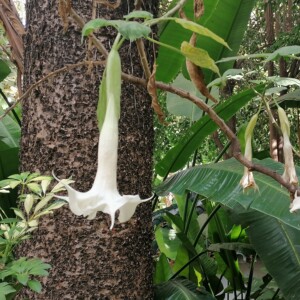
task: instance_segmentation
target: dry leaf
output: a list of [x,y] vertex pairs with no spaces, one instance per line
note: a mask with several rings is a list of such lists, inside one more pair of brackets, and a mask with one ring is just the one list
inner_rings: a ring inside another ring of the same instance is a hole
[[155,64],[154,64],[152,73],[150,77],[148,82],[147,87],[148,92],[152,98],[152,106],[155,112],[156,113],[161,124],[166,125],[168,125],[166,121],[165,120],[165,116],[159,104],[157,95],[157,91],[155,82],[156,66]]
[[[218,103],[218,100],[213,97],[210,93],[204,81],[204,76],[201,70],[201,68],[196,65],[192,62],[190,60],[186,59],[186,64],[187,70],[192,81],[200,92],[201,92],[201,94],[215,103]],[[194,32],[190,40],[190,45],[195,46],[197,37],[195,33]]]
[[204,5],[203,0],[194,0],[194,15],[196,19],[199,19],[204,13]]

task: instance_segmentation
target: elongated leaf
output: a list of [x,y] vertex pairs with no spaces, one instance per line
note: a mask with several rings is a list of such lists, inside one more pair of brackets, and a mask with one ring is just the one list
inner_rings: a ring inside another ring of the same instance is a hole
[[1,59],[0,60],[0,82],[2,81],[9,75],[11,71],[9,67],[6,62]]
[[157,284],[167,281],[173,274],[170,264],[165,254],[163,253],[161,253],[159,257],[159,259],[156,264],[154,278],[154,283]]
[[[205,9],[204,14],[197,23],[205,27],[226,41],[232,50],[232,51],[208,37],[198,37],[198,45],[209,53],[209,54],[215,61],[227,56],[234,56],[238,50],[247,25],[248,20],[255,1],[256,0],[217,0],[219,1],[204,0],[204,5]],[[180,72],[184,59],[181,55],[163,47],[160,47],[157,61],[158,67],[156,75],[156,79],[169,82]],[[182,42],[190,40],[191,32],[174,22],[169,21],[160,34],[160,41],[164,43],[169,44],[179,49]],[[184,8],[185,13],[189,19],[193,19],[194,9],[194,0],[188,0]],[[232,68],[233,62],[220,64],[220,71],[221,75],[227,69]],[[207,83],[211,82],[213,78],[213,72],[205,72],[205,79]]]
[[200,290],[195,284],[190,281],[186,279],[174,279],[162,284],[155,286],[155,299],[158,300],[166,299],[171,300],[200,300],[198,299],[205,300],[216,300],[213,296],[204,291]]
[[[199,167],[192,168],[178,173],[166,181],[155,190],[159,194],[163,194],[169,192],[176,194],[182,194],[187,190],[200,194],[216,202],[218,202],[237,212],[243,212],[251,208],[266,215],[274,217],[282,222],[300,230],[300,214],[290,214],[289,209],[290,201],[289,194],[286,189],[282,188],[276,181],[267,176],[257,173],[254,174],[256,182],[259,188],[259,191],[250,190],[244,193],[239,183],[243,175],[243,166],[234,159],[231,159],[220,163],[204,165]],[[270,159],[263,160],[255,162],[272,169],[281,174],[283,173],[283,165]],[[300,168],[297,168],[297,174],[300,174]]]
[[181,45],[181,51],[184,56],[191,61],[196,65],[202,68],[210,69],[211,70],[216,73],[220,76],[219,70],[214,61],[209,55],[209,53],[205,50],[198,48],[194,47],[190,44],[184,41]]
[[[217,129],[217,126],[207,115],[202,118],[190,128],[185,136],[180,140],[178,144],[169,151],[166,155],[155,167],[157,173],[161,176],[165,176],[169,172],[173,172],[177,171],[185,165],[191,155],[201,144],[205,137],[211,134]],[[246,104],[256,95],[255,90],[249,89],[238,94],[232,97],[226,101],[216,106],[215,110],[218,115],[225,121],[229,119]],[[256,91],[262,91],[263,86],[256,87]]]
[[272,218],[257,212],[252,212],[240,215],[240,219],[247,228],[247,232],[250,240],[261,259],[269,272],[275,280],[278,286],[284,295],[285,299],[294,300],[299,300],[300,288],[299,282],[300,274],[300,235],[299,231],[289,226],[274,218]]
[[[0,123],[0,151],[12,148],[16,148],[19,147],[20,132],[20,128],[18,124],[9,116],[6,116]],[[3,109],[0,106],[0,115],[3,115],[4,113]]]

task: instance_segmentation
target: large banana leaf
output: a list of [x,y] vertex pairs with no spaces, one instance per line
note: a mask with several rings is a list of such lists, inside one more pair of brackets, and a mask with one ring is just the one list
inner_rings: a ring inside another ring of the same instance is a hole
[[[12,119],[8,114],[0,123],[0,150],[15,148],[19,147],[20,131],[20,127],[14,119]],[[3,115],[4,113],[3,109],[0,106],[0,115]]]
[[[205,11],[204,14],[197,23],[208,28],[213,32],[221,37],[228,43],[232,50],[232,52],[222,45],[208,38],[201,36],[198,41],[201,48],[206,50],[215,61],[228,56],[234,56],[238,50],[249,19],[250,13],[256,0],[204,0]],[[157,61],[158,67],[156,75],[158,80],[169,82],[173,79],[180,70],[185,57],[164,47],[160,47]],[[160,41],[164,43],[169,44],[180,49],[181,42],[189,40],[191,33],[174,22],[169,22],[164,28],[160,35]],[[189,18],[193,20],[193,0],[189,0],[185,6],[184,11]],[[227,69],[232,67],[233,61],[225,64],[220,65],[221,74]],[[205,77],[207,82],[211,81],[213,77],[212,72],[206,72]]]
[[[286,189],[281,187],[278,183],[269,177],[255,172],[255,180],[259,188],[259,191],[250,190],[244,193],[239,183],[243,175],[243,168],[241,164],[234,159],[230,159],[216,164],[210,164],[188,169],[178,173],[166,181],[156,189],[157,194],[163,194],[169,192],[176,194],[182,194],[187,190],[200,194],[216,202],[221,203],[227,207],[241,213],[250,208],[266,215],[274,217],[282,222],[300,230],[300,214],[290,214],[289,209],[290,202],[289,195]],[[274,170],[279,173],[283,174],[283,165],[270,159],[255,162]],[[296,168],[299,175],[300,173],[300,168]]]
[[[185,136],[181,139],[177,145],[167,152],[166,156],[155,166],[156,171],[160,176],[164,176],[171,172],[177,171],[185,165],[189,158],[194,152],[201,144],[205,138],[211,134],[217,129],[217,125],[206,115],[198,121],[190,128]],[[238,111],[245,105],[254,97],[256,96],[256,92],[252,89],[248,89],[238,94],[233,96],[226,101],[216,106],[215,109],[216,113],[225,121],[229,119]],[[263,91],[263,86],[261,85],[254,88],[259,92]]]
[[269,217],[261,213],[255,212],[245,213],[240,215],[240,219],[247,228],[247,233],[252,244],[269,272],[275,280],[278,286],[281,290],[286,299],[293,300],[298,300],[300,293],[300,235],[299,231],[289,226],[274,218]]
[[155,299],[160,300],[164,299],[173,300],[215,300],[213,296],[209,294],[205,291],[200,291],[195,284],[186,279],[175,279],[166,282],[162,284],[155,286]]

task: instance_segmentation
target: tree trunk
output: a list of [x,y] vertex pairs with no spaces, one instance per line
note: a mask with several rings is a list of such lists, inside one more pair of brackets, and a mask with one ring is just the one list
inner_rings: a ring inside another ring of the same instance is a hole
[[[138,208],[132,220],[123,224],[117,223],[113,230],[109,230],[110,221],[107,215],[101,214],[93,221],[73,215],[67,206],[61,209],[50,217],[45,217],[31,240],[21,245],[17,252],[21,256],[33,256],[41,258],[52,265],[49,277],[44,280],[42,294],[38,295],[27,291],[20,296],[36,299],[153,299],[151,243],[152,239],[151,204],[147,202]],[[82,191],[88,190],[92,185],[97,165],[97,156],[98,132],[95,113],[98,96],[98,87],[102,72],[101,68],[78,67],[55,77],[37,87],[23,104],[23,122],[21,150],[22,170],[51,174],[52,170],[61,178],[72,177],[75,181],[75,187]],[[48,0],[27,0],[27,29],[25,39],[25,67],[24,86],[27,88],[45,75],[67,64],[73,64],[81,61],[87,57],[100,58],[95,48],[89,49],[87,40],[81,45],[81,30],[72,20],[65,32],[58,11],[58,1]],[[152,123],[151,101],[144,89],[123,82],[122,91],[118,167],[118,187],[121,194],[140,194],[141,198],[151,195],[153,134]],[[139,63],[135,43],[127,43],[121,52],[123,71],[143,78],[143,73]],[[113,9],[100,3],[97,7],[97,17],[119,19],[133,9],[133,1],[122,0],[119,7]],[[93,0],[78,1],[72,0],[72,6],[86,22],[92,18]],[[110,28],[101,30],[101,41],[109,48],[116,33]],[[147,1],[147,10],[157,13],[158,1]]]

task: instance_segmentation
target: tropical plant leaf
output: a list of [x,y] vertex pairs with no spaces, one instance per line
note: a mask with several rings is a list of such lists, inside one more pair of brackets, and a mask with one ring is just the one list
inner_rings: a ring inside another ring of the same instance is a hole
[[[224,57],[235,55],[238,50],[246,28],[250,14],[252,10],[255,0],[227,0],[217,1],[204,0],[204,5],[205,9],[204,14],[197,23],[208,29],[226,41],[232,50],[231,51],[223,45],[215,41],[208,37],[201,36],[198,40],[198,45],[209,53],[212,59],[216,61]],[[180,54],[164,47],[160,47],[157,62],[158,66],[156,76],[158,80],[169,82],[180,72],[184,59]],[[168,21],[160,34],[160,42],[168,44],[176,48],[180,48],[181,42],[190,40],[191,32],[173,21]],[[194,0],[188,0],[184,8],[185,13],[189,19],[193,19],[194,13]],[[232,68],[233,62],[228,62],[220,65],[220,71],[221,75],[227,69]],[[211,82],[214,75],[210,70],[205,73],[205,79],[207,83]]]
[[0,82],[4,80],[11,72],[10,68],[9,67],[5,61],[1,59],[0,60]]
[[278,219],[272,218],[258,212],[249,212],[239,216],[240,221],[247,227],[247,233],[251,242],[268,271],[272,276],[286,299],[293,300],[299,300],[300,288],[299,282],[300,274],[300,237],[299,230],[285,224]]
[[216,298],[209,294],[205,291],[201,289],[201,290],[193,283],[186,279],[175,279],[155,286],[155,299],[158,300],[166,299],[169,300],[200,300],[198,299],[205,300],[215,300]]
[[165,254],[163,253],[161,253],[155,267],[154,282],[156,284],[162,283],[168,280],[173,274],[170,264]]
[[[156,192],[160,195],[169,192],[176,194],[181,195],[187,190],[197,193],[206,197],[213,201],[221,203],[227,207],[241,213],[246,211],[251,208],[252,209],[273,217],[288,225],[300,230],[300,214],[291,214],[289,211],[290,199],[288,191],[280,186],[276,181],[269,177],[258,173],[254,174],[256,183],[259,187],[259,191],[250,190],[245,193],[239,183],[243,175],[243,166],[233,158],[216,164],[210,164],[188,169],[180,172],[168,179],[163,184],[156,188]],[[266,159],[261,161],[254,161],[281,174],[283,173],[283,165],[270,159]],[[300,168],[297,166],[297,174],[300,174]]]
[[[169,172],[173,172],[177,171],[185,165],[189,158],[194,152],[201,144],[205,137],[211,134],[217,129],[217,126],[207,115],[203,117],[191,127],[183,138],[179,141],[177,145],[167,152],[165,156],[155,167],[157,173],[162,177],[166,176]],[[252,89],[249,89],[238,94],[232,97],[225,102],[221,103],[215,107],[216,113],[225,121],[229,119],[246,104],[254,97],[256,96],[256,92]],[[258,91],[262,91],[264,86],[257,86],[255,89]]]

